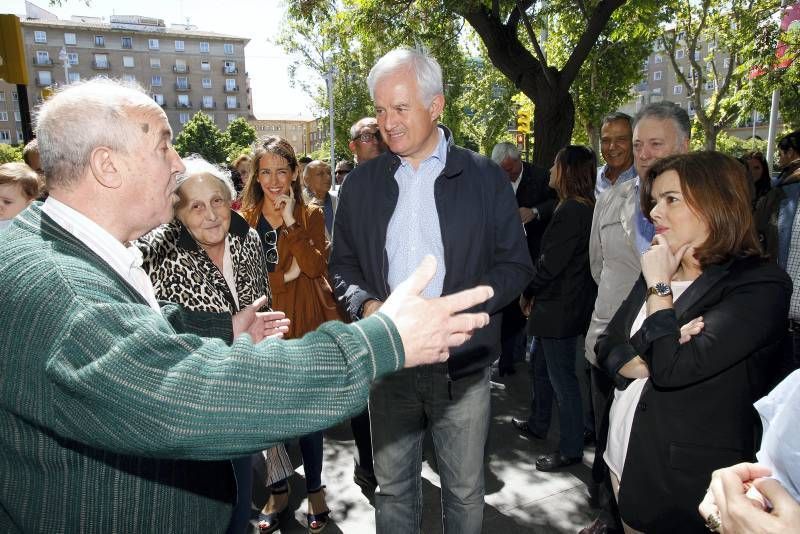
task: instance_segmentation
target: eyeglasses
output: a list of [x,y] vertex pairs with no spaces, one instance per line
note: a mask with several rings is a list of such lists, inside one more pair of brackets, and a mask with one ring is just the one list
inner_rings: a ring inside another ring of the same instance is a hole
[[361,134],[357,136],[352,140],[359,140],[363,143],[368,143],[373,141],[379,142],[381,138],[379,130],[374,133],[368,132]]
[[277,239],[277,231],[273,229],[265,232],[263,237],[264,241],[264,251],[265,249],[266,262],[272,266],[276,266],[278,262]]

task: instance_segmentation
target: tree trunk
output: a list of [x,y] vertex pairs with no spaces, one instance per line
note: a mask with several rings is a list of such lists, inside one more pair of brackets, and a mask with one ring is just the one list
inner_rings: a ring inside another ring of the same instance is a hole
[[586,126],[586,130],[589,141],[590,147],[595,153],[599,166],[600,159],[601,157],[599,149],[600,141],[600,129],[594,124],[590,124]]
[[534,146],[532,163],[541,167],[548,168],[552,165],[558,151],[570,143],[574,126],[574,105],[571,95],[566,91],[551,90],[545,83],[540,83],[541,87],[532,90],[524,87],[519,87],[534,103],[533,126]]
[[704,149],[708,151],[712,151],[716,150],[716,142],[719,131],[715,126],[712,125],[707,128],[704,128]]

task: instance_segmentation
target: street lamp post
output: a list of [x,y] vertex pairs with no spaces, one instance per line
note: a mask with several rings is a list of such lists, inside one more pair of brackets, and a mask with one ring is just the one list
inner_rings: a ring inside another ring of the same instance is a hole
[[64,84],[66,85],[69,84],[69,70],[70,66],[69,62],[69,58],[64,45],[62,46],[58,56],[59,60],[62,62],[64,70],[65,80]]
[[[329,71],[324,74],[325,78],[328,95],[329,105],[329,119],[330,153],[330,166],[333,172],[336,164],[335,157],[335,140],[334,117],[334,95],[333,91],[334,87],[334,80],[333,78],[336,73],[335,67],[332,67]],[[336,183],[334,179],[332,182],[332,189],[336,188]]]

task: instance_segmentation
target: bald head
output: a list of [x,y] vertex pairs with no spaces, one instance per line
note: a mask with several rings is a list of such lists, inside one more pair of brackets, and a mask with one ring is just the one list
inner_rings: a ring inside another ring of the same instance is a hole
[[124,84],[103,78],[96,78],[88,81],[71,84],[58,91],[42,105],[38,112],[36,122],[36,136],[38,140],[42,168],[45,172],[48,189],[69,188],[85,173],[91,152],[100,146],[126,153],[134,142],[149,133],[151,123],[149,119],[164,116],[163,110],[137,85]]
[[327,163],[319,160],[314,160],[307,164],[303,172],[303,178],[307,187],[314,197],[320,200],[324,199],[331,187],[332,182],[331,169]]

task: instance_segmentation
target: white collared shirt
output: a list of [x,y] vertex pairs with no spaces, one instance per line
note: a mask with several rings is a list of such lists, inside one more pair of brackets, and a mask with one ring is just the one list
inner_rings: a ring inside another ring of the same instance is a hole
[[524,171],[524,168],[521,163],[521,165],[520,172],[515,180],[510,182],[515,195],[516,195],[517,190],[521,182],[521,178]]
[[52,197],[47,198],[42,207],[42,211],[55,221],[61,227],[87,246],[110,266],[144,298],[153,309],[160,312],[160,307],[156,299],[152,283],[146,273],[142,268],[142,253],[136,246],[130,245],[126,246],[119,241],[106,230],[84,215]]

